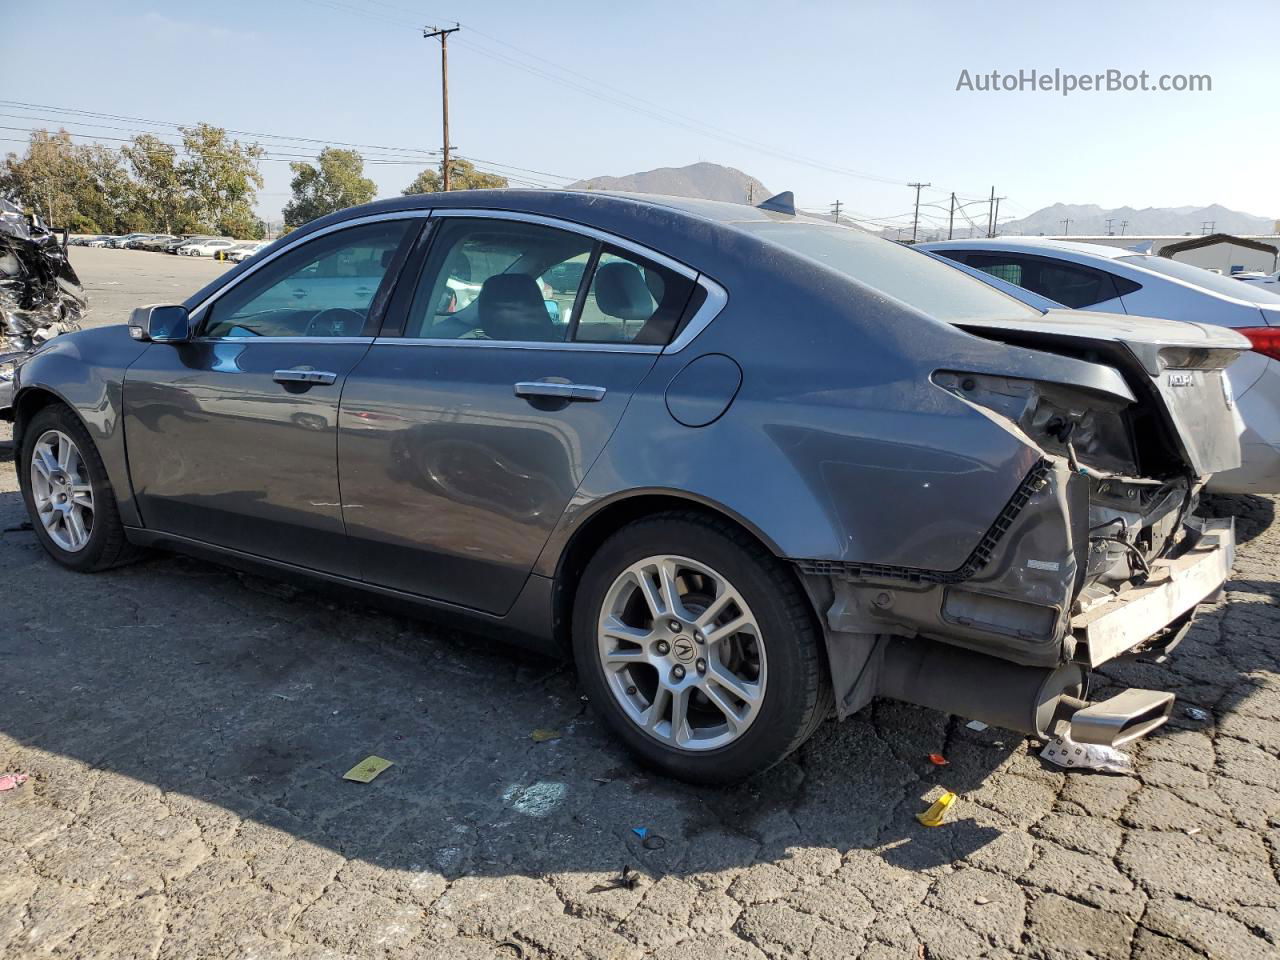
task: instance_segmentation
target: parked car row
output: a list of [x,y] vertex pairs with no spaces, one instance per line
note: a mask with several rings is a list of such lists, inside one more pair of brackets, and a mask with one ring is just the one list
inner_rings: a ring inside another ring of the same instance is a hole
[[229,238],[206,235],[172,235],[164,234],[132,233],[120,236],[99,235],[74,237],[69,241],[71,245],[120,249],[135,249],[198,257],[213,257],[236,250],[249,250],[248,254],[222,258],[237,261],[265,246],[267,241],[240,241]]
[[[946,247],[930,254],[797,212],[789,193],[754,208],[712,201],[561,191],[478,190],[394,198],[317,219],[179,303],[138,308],[130,324],[59,336],[14,369],[15,461],[36,536],[52,558],[74,571],[103,571],[147,548],[173,549],[485,623],[549,653],[573,656],[590,702],[634,753],[669,774],[705,783],[739,779],[780,761],[832,714],[844,719],[881,695],[1034,735],[1116,746],[1153,731],[1171,714],[1173,693],[1133,689],[1090,703],[1090,671],[1117,658],[1163,659],[1182,638],[1200,604],[1220,591],[1233,562],[1233,526],[1195,514],[1208,477],[1240,466],[1240,410],[1225,371],[1271,361],[1256,330],[1279,320],[1258,304],[1222,295],[1222,313],[1209,316],[1203,296],[1184,322],[1126,315],[1192,296],[1194,283],[1125,259],[1082,265],[1044,251]],[[1034,297],[1032,276],[1054,303],[1033,308],[1001,289]]]

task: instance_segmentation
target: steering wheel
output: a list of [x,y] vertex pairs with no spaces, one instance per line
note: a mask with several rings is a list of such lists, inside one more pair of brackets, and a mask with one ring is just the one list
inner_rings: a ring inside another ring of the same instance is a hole
[[336,337],[359,336],[366,321],[366,315],[356,310],[348,308],[329,308],[320,311],[308,321],[304,333],[305,337]]

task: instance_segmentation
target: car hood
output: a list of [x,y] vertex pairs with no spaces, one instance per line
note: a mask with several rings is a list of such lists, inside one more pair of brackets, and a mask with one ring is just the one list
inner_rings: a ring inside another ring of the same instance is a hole
[[1243,427],[1224,369],[1251,346],[1246,338],[1232,329],[1205,324],[1075,310],[1050,310],[1040,318],[967,320],[956,325],[977,336],[1030,348],[1104,362],[1120,370],[1141,403],[1157,405],[1180,441],[1182,457],[1197,475],[1207,475],[1240,465],[1239,436]]

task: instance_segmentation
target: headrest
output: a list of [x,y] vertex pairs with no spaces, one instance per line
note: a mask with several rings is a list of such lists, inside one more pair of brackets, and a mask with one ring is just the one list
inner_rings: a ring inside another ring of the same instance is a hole
[[554,329],[537,282],[530,275],[518,274],[496,274],[485,280],[478,297],[478,325],[489,338],[497,340],[522,340],[545,341],[554,339]]
[[654,301],[640,269],[633,264],[621,262],[614,262],[598,267],[594,281],[597,307],[605,314],[629,322],[644,322],[654,313]]

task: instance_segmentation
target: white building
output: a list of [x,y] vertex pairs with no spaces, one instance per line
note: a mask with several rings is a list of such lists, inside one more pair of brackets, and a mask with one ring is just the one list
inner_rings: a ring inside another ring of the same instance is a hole
[[1270,274],[1278,268],[1277,255],[1280,250],[1280,235],[1234,236],[1223,234],[1211,234],[1206,236],[1102,235],[1062,235],[1051,238],[1079,242],[1086,242],[1124,248],[1134,252],[1160,255],[1199,266],[1220,271],[1226,276],[1232,273],[1256,271]]

